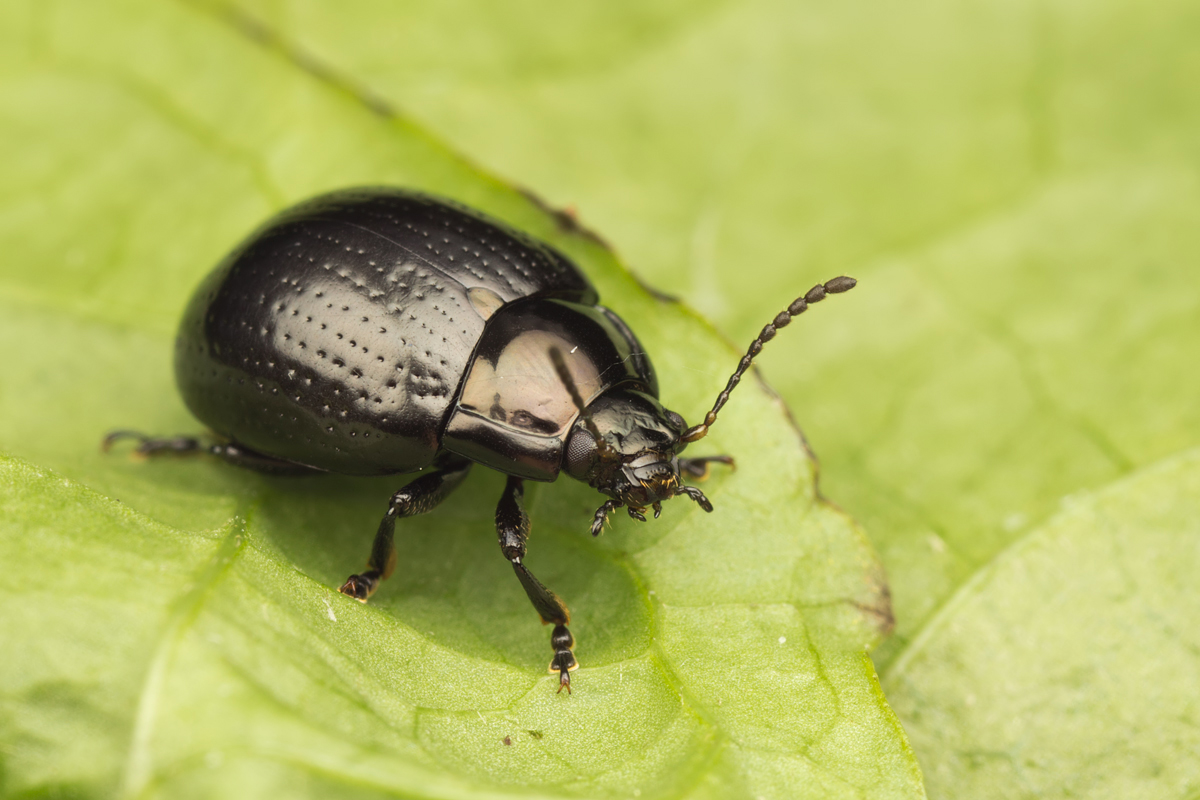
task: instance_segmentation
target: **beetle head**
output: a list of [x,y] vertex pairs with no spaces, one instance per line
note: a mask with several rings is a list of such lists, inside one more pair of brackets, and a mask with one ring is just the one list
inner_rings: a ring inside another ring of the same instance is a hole
[[661,501],[684,493],[708,512],[713,506],[699,489],[682,484],[678,454],[690,443],[705,437],[717,420],[717,416],[765,344],[798,315],[829,295],[847,292],[857,284],[853,278],[842,276],[817,285],[795,300],[766,325],[752,343],[701,423],[688,428],[681,415],[664,408],[653,396],[627,388],[606,393],[585,407],[559,349],[551,347],[550,354],[559,376],[580,412],[568,439],[563,467],[569,475],[585,482],[612,498],[597,510],[592,526],[593,535],[598,534],[609,512],[624,505],[632,517],[644,521],[644,508],[652,506],[656,518],[661,512]]
[[661,501],[684,493],[710,511],[712,506],[698,489],[685,486],[681,479],[678,454],[687,446],[681,437],[688,425],[680,415],[665,408],[651,395],[632,389],[617,389],[596,399],[577,420],[567,441],[563,467],[566,472],[612,498],[598,513],[598,519],[617,506],[627,506],[632,517],[644,520],[644,508],[653,507],[656,518],[661,511]]

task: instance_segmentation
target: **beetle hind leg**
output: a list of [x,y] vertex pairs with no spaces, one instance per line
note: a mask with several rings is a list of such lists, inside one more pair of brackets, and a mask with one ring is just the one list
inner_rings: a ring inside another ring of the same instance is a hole
[[375,536],[366,570],[350,576],[339,589],[340,592],[365,603],[381,582],[392,574],[398,560],[394,541],[396,519],[428,513],[443,501],[465,479],[472,463],[462,459],[445,460],[437,469],[412,481],[393,495]]
[[176,455],[205,454],[213,456],[234,466],[250,469],[261,473],[284,476],[306,475],[316,472],[313,468],[265,455],[248,449],[234,442],[206,444],[199,438],[190,436],[154,437],[132,430],[119,430],[109,433],[102,441],[102,450],[108,452],[116,442],[129,438],[138,442],[132,452],[139,458],[149,458],[164,455]]
[[153,437],[134,430],[115,430],[106,435],[102,441],[101,448],[103,452],[109,452],[115,443],[122,440],[130,439],[138,442],[132,453],[145,457],[164,453],[185,454],[197,452],[205,449],[199,439],[187,436],[165,437]]
[[579,667],[572,651],[576,642],[568,629],[569,613],[564,603],[535,577],[523,563],[530,526],[529,518],[523,507],[523,480],[510,475],[496,511],[496,526],[500,546],[504,555],[510,562],[518,579],[544,624],[551,624],[555,626],[551,635],[551,644],[554,654],[549,666],[549,672],[559,674],[559,693],[564,688],[571,692],[570,673]]

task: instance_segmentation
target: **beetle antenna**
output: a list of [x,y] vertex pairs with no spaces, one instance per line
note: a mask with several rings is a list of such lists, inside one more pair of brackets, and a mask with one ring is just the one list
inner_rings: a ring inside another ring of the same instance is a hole
[[549,354],[554,365],[559,378],[567,390],[585,425],[597,443],[597,447],[602,453],[611,455],[615,454],[611,446],[603,436],[586,408],[581,395],[571,375],[562,352],[558,347],[553,346],[549,348]]
[[711,409],[706,415],[703,423],[693,426],[683,433],[681,440],[688,443],[696,441],[704,437],[715,422],[718,414],[725,404],[756,356],[760,353],[764,344],[774,338],[778,330],[788,325],[794,317],[804,312],[811,304],[821,301],[829,294],[843,293],[853,288],[856,284],[856,280],[845,275],[815,286],[804,295],[798,298],[775,317],[773,321],[765,326],[750,346]]

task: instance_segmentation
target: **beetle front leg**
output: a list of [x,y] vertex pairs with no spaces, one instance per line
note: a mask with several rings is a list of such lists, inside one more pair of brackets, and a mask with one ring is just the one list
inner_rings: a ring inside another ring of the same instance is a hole
[[436,470],[411,482],[392,496],[388,510],[382,520],[374,540],[367,567],[363,573],[351,575],[338,590],[342,593],[364,602],[373,594],[380,582],[391,575],[396,565],[397,555],[394,543],[395,524],[397,519],[426,513],[436,507],[463,481],[470,469],[471,462],[458,459],[446,462]]
[[597,536],[601,533],[610,513],[624,504],[619,501],[610,499],[604,502],[597,510],[594,515],[590,530],[593,536]]
[[554,655],[549,667],[550,672],[558,672],[560,677],[559,693],[565,687],[570,694],[570,673],[579,667],[573,655],[574,639],[567,627],[569,623],[569,612],[561,600],[535,577],[523,563],[530,526],[529,518],[523,507],[523,479],[510,476],[496,510],[496,526],[500,546],[504,555],[510,562],[519,581],[544,624],[555,624],[550,640]]

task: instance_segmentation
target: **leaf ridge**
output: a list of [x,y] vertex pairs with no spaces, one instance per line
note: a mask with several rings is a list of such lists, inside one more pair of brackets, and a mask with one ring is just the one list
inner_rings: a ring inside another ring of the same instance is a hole
[[173,608],[161,633],[139,695],[132,736],[122,782],[121,795],[128,798],[138,797],[150,786],[153,775],[151,743],[159,700],[169,672],[175,647],[198,616],[205,603],[244,548],[247,540],[246,532],[252,506],[230,520],[229,530],[210,559],[198,572],[192,584],[173,604]]
[[[266,166],[254,152],[240,146],[222,136],[218,130],[209,126],[186,111],[157,86],[131,73],[122,70],[108,69],[104,73],[107,78],[130,93],[163,120],[212,151],[242,165],[249,171],[254,182],[259,191],[273,208],[282,208],[286,203],[284,192],[275,185]],[[94,67],[88,70],[94,73]]]
[[[902,673],[912,659],[918,656],[924,644],[944,627],[960,604],[969,601],[977,589],[986,583],[1007,562],[1017,557],[1057,518],[1069,512],[1071,497],[1066,497],[1058,509],[1035,524],[1031,524],[1023,534],[998,553],[955,590],[930,616],[918,634],[906,643],[889,666],[888,675]],[[1089,497],[1101,496],[1118,491],[1126,484],[1133,482],[1146,475],[1171,468],[1180,462],[1200,458],[1200,448],[1189,448],[1146,467],[1124,475],[1100,488],[1081,493]]]

